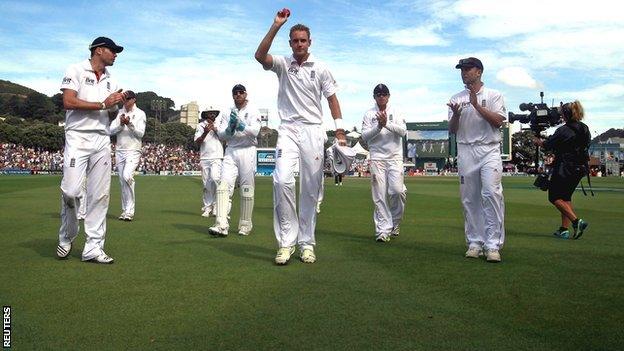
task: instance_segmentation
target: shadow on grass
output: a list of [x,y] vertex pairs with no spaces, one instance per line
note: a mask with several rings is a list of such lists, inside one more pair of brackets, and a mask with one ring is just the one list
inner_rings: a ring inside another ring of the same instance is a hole
[[173,210],[162,210],[161,212],[165,213],[182,215],[199,216],[202,214],[198,211],[197,213],[189,211]]
[[[37,253],[39,256],[44,257],[57,259],[56,252],[56,247],[58,243],[57,239],[49,238],[41,239],[32,240],[25,242],[19,244],[19,246],[25,248],[30,249]],[[78,257],[81,257],[81,250],[77,250],[77,248],[73,246],[70,256],[78,255]]]
[[235,242],[245,238],[236,234],[225,237],[213,236],[207,233],[203,233],[208,240],[196,240],[172,241],[165,243],[168,245],[188,245],[192,246],[203,245],[207,245],[212,247],[234,257],[257,260],[264,262],[272,262],[275,250],[260,246],[245,243]]

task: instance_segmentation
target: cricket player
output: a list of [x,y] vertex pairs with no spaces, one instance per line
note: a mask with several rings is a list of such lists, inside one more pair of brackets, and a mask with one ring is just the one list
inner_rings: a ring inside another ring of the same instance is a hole
[[451,97],[448,104],[449,132],[456,134],[458,158],[458,171],[460,183],[460,193],[465,219],[465,235],[468,248],[465,254],[465,258],[477,258],[486,254],[487,262],[501,262],[500,251],[505,240],[504,221],[504,203],[502,182],[502,161],[500,153],[500,146],[502,135],[500,128],[505,120],[506,112],[503,95],[498,91],[484,87],[482,80],[483,64],[479,59],[472,57],[459,60],[456,69],[461,69],[461,77],[466,89]]
[[246,88],[240,84],[236,84],[232,90],[234,105],[230,111],[229,118],[221,118],[217,131],[220,138],[227,144],[223,161],[221,178],[218,184],[216,192],[217,196],[216,219],[215,225],[208,230],[215,235],[227,236],[229,229],[229,214],[231,207],[231,198],[233,194],[237,178],[240,186],[240,215],[238,229],[239,235],[249,235],[253,227],[252,218],[254,203],[255,174],[256,170],[256,156],[257,137],[260,131],[261,123],[259,110],[251,106],[247,98]]
[[[308,52],[312,42],[309,28],[301,24],[291,27],[289,35],[289,44],[292,50],[292,56],[275,56],[268,53],[276,34],[286,22],[290,12],[287,8],[277,13],[270,28],[257,49],[255,57],[265,70],[271,70],[277,75],[279,84],[278,97],[278,114],[281,120],[276,149],[276,163],[273,178],[274,228],[279,248],[274,262],[279,265],[286,264],[295,250],[295,245],[299,246],[301,260],[305,263],[312,263],[316,261],[315,244],[316,207],[323,177],[323,154],[325,135],[322,125],[322,110],[321,101],[322,95],[326,98],[336,126],[336,137],[342,145],[346,144],[346,139],[339,102],[336,95],[337,85],[326,65]],[[295,189],[295,174],[297,161],[300,165],[299,214],[297,211]]]
[[121,189],[122,212],[118,220],[132,221],[135,213],[135,185],[134,174],[140,160],[142,144],[142,137],[144,136],[146,124],[146,113],[136,106],[136,97],[133,91],[129,90],[125,92],[126,100],[123,107],[118,113],[116,118],[111,122],[110,131],[111,135],[116,135],[115,157]]
[[113,263],[113,259],[104,252],[104,246],[106,234],[106,219],[110,195],[111,151],[109,131],[110,116],[109,109],[115,109],[117,104],[125,102],[126,98],[106,67],[113,65],[117,56],[124,49],[107,37],[97,37],[89,47],[91,58],[70,66],[66,71],[60,87],[63,94],[63,103],[66,110],[63,176],[61,183],[62,200],[61,209],[61,223],[57,248],[57,256],[62,259],[68,256],[78,232],[78,218],[77,213],[81,200],[80,196],[82,183],[86,176],[87,205],[84,222],[86,240],[82,254],[82,260],[105,264]]
[[389,242],[391,236],[400,236],[400,226],[404,212],[406,200],[406,188],[404,184],[403,167],[403,138],[407,133],[406,121],[389,103],[390,94],[389,89],[385,84],[377,84],[373,91],[375,105],[364,114],[362,126],[362,138],[369,144],[372,193],[374,205],[375,240],[379,242]]
[[217,110],[208,110],[201,113],[201,122],[197,125],[194,137],[194,141],[200,145],[200,163],[202,170],[203,198],[202,217],[208,217],[214,214],[216,217],[216,194],[217,184],[221,178],[221,174],[223,155],[223,146],[217,134],[218,117],[220,112]]

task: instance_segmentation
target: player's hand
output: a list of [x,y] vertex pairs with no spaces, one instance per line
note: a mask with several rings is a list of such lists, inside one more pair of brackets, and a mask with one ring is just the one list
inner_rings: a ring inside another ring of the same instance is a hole
[[283,8],[282,10],[278,11],[274,20],[274,23],[280,25],[280,26],[284,24],[287,20],[290,15],[290,10],[287,8]]
[[387,125],[387,114],[385,110],[383,111],[379,111],[376,113],[376,117],[378,121],[378,126],[380,129]]
[[204,127],[204,134],[208,134],[210,131],[215,129],[214,126],[215,125],[211,122],[207,123]]
[[119,89],[119,90],[109,95],[103,102],[106,108],[109,108],[119,103],[121,103],[125,102],[125,95],[122,93],[122,89]]
[[460,105],[461,104],[448,102],[447,105],[451,110],[453,113],[453,115],[458,116],[461,114],[462,109]]
[[337,140],[339,145],[344,146],[346,146],[346,134],[344,130],[345,129],[337,129],[335,133],[336,140]]
[[123,113],[120,117],[120,124],[123,125],[127,125],[129,122],[129,117],[128,117],[124,114]]
[[470,98],[470,102],[476,109],[478,106],[478,102],[477,98],[478,88],[477,84],[466,84],[466,88],[468,89],[470,93],[469,94]]
[[543,146],[544,140],[540,138],[535,136],[533,138],[533,144],[537,146]]

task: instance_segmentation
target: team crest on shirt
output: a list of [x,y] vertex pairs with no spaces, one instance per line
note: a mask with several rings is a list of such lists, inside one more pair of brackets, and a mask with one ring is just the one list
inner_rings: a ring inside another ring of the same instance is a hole
[[486,107],[486,100],[484,99],[482,99],[481,105],[482,107]]
[[460,184],[464,184],[464,176],[460,176]]
[[289,69],[288,68],[288,73],[296,76],[298,73],[298,69],[295,65],[291,65]]
[[388,121],[393,121],[393,114],[390,114],[388,119],[390,120]]
[[277,149],[276,152],[276,158],[281,158],[282,154],[282,149]]
[[72,168],[75,167],[75,158],[71,158],[70,161],[70,165],[68,166]]
[[107,85],[107,90],[110,91],[111,89],[110,83],[108,80]]
[[72,80],[70,77],[64,77],[62,83],[63,84],[70,84]]
[[86,77],[85,80],[85,84],[88,85],[93,85],[95,84],[95,80],[88,77]]
[[313,69],[310,74],[310,76],[311,80],[315,80],[315,72]]

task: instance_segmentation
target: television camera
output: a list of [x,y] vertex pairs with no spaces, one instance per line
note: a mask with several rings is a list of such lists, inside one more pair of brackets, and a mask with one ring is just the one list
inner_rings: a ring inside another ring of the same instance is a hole
[[540,91],[541,103],[521,103],[519,106],[520,111],[529,112],[526,114],[516,114],[512,112],[508,113],[510,123],[519,122],[522,124],[529,124],[529,128],[523,128],[523,130],[531,130],[538,134],[550,127],[563,123],[562,115],[557,107],[548,107],[543,101],[544,93]]
[[[510,123],[519,122],[522,124],[528,124],[529,128],[520,128],[523,130],[530,130],[534,132],[537,137],[546,129],[563,123],[563,118],[560,111],[557,107],[548,107],[543,101],[544,93],[540,92],[541,103],[521,103],[519,106],[520,111],[529,112],[525,114],[516,114],[512,112],[508,113]],[[534,185],[535,186],[543,190],[547,190],[549,175],[545,173],[538,173]],[[536,146],[535,160],[534,158],[536,171],[539,163],[540,146]]]

